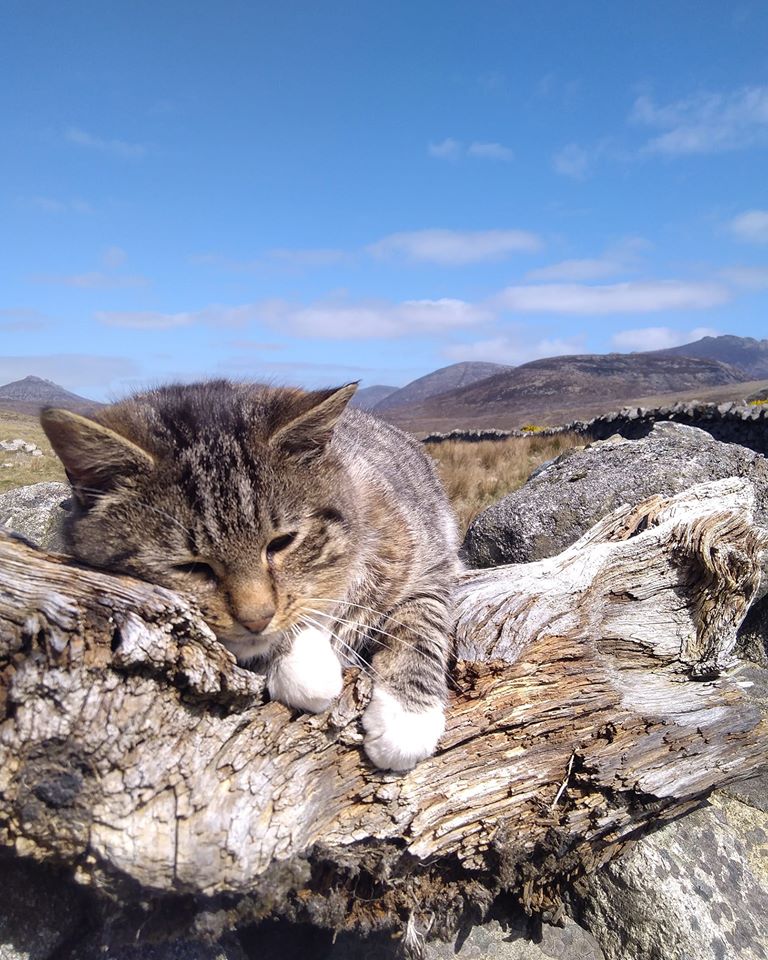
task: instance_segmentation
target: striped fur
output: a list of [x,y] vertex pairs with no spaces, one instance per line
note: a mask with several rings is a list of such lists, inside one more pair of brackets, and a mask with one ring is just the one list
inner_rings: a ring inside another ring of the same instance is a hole
[[273,695],[303,709],[322,709],[338,689],[332,662],[365,667],[374,676],[374,696],[364,719],[367,753],[378,766],[405,769],[432,752],[441,730],[449,649],[449,602],[457,566],[457,528],[433,465],[417,441],[384,422],[346,407],[355,385],[321,392],[212,381],[193,385],[161,387],[103,409],[92,420],[52,409],[42,414],[42,424],[68,472],[76,498],[65,532],[71,553],[92,565],[134,575],[193,595],[217,637],[241,660],[266,669]]

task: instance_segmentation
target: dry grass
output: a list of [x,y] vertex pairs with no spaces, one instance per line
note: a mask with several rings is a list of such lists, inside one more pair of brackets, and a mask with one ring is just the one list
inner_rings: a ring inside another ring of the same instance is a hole
[[551,437],[534,436],[476,443],[454,441],[427,445],[426,449],[437,462],[440,474],[458,517],[463,534],[474,517],[492,503],[524,484],[530,474],[537,466],[571,448],[584,443],[583,438],[575,434],[561,434]]
[[11,440],[19,438],[36,444],[43,452],[43,457],[35,457],[21,452],[13,453],[0,450],[0,494],[14,488],[30,484],[55,480],[65,482],[66,480],[62,465],[54,453],[37,419],[32,416],[0,410],[0,440]]

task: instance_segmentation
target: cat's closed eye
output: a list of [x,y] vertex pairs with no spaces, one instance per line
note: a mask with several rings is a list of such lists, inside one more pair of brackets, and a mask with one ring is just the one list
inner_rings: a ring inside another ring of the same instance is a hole
[[200,580],[204,580],[208,582],[215,582],[218,576],[210,565],[201,561],[195,561],[191,562],[183,563],[173,565],[172,571],[194,577]]
[[284,550],[288,547],[295,541],[297,534],[294,532],[289,532],[273,538],[267,545],[266,551],[268,558]]

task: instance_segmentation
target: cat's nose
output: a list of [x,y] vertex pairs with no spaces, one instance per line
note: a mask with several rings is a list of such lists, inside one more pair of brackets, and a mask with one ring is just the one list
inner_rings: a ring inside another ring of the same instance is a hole
[[264,631],[272,620],[275,612],[274,608],[260,610],[256,615],[249,619],[240,621],[245,628],[254,633],[260,633]]

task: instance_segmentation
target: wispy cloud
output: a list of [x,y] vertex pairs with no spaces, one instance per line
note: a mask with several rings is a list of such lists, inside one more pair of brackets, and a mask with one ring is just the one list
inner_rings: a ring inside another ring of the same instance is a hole
[[85,148],[127,159],[142,159],[148,152],[146,145],[126,141],[118,139],[107,139],[92,134],[78,127],[70,126],[65,132],[65,137],[69,142]]
[[194,325],[208,325],[216,327],[241,327],[260,317],[260,309],[258,304],[245,304],[236,306],[213,305],[196,311],[169,313],[157,311],[99,311],[94,314],[97,321],[107,326],[128,328],[140,330],[161,330]]
[[512,149],[497,142],[478,142],[476,141],[469,144],[467,150],[467,154],[472,157],[476,157],[486,159],[509,161],[513,160],[515,155]]
[[146,277],[138,275],[125,275],[95,271],[85,273],[64,275],[46,274],[33,275],[29,278],[32,283],[39,284],[54,285],[86,290],[133,289],[145,288],[151,285],[151,281]]
[[602,279],[631,272],[639,268],[640,262],[640,252],[648,247],[648,243],[640,238],[630,238],[606,251],[601,257],[593,258],[565,260],[529,271],[526,276],[527,280],[542,281],[561,281],[578,282]]
[[30,332],[40,330],[50,325],[50,319],[42,312],[36,309],[20,308],[1,308],[0,313],[0,329],[9,332]]
[[[103,325],[149,331],[170,329],[196,325],[208,325],[216,328],[245,326],[250,323],[263,323],[281,333],[300,337],[353,340],[431,334],[477,326],[494,320],[494,312],[482,306],[451,298],[410,300],[398,302],[383,300],[352,300],[336,298],[303,305],[275,299],[234,306],[213,305],[200,310],[171,313],[155,311],[98,311],[94,318]],[[240,340],[242,350],[248,341]],[[258,340],[257,345],[263,348],[265,344]]]
[[417,262],[428,262],[446,266],[456,266],[482,262],[502,260],[515,253],[531,253],[541,248],[543,242],[536,234],[522,230],[463,231],[443,229],[426,229],[392,234],[371,245],[367,250],[376,257],[400,257]]
[[577,180],[585,179],[590,169],[590,155],[586,149],[577,143],[569,143],[556,152],[552,158],[552,166],[556,173]]
[[502,310],[515,312],[599,315],[618,313],[641,313],[687,309],[703,309],[727,302],[730,297],[728,289],[722,284],[676,281],[638,281],[608,285],[556,284],[510,286],[492,300]]
[[585,342],[582,336],[567,338],[533,338],[529,335],[522,334],[517,337],[503,336],[462,344],[452,344],[442,349],[442,355],[447,359],[458,361],[482,361],[503,363],[516,365],[548,357],[585,353]]
[[719,271],[719,276],[727,282],[738,288],[749,290],[759,290],[768,289],[768,266],[732,266]]
[[667,327],[649,327],[621,331],[612,336],[612,343],[615,348],[621,351],[647,351],[665,349],[693,342],[707,336],[719,336],[718,331],[707,327],[699,327],[686,331],[682,331]]
[[768,243],[768,211],[755,209],[741,213],[732,219],[728,225],[730,232],[740,240],[755,243]]
[[370,300],[353,301],[339,300],[303,305],[295,305],[276,300],[262,304],[259,311],[261,319],[281,331],[298,336],[349,340],[443,333],[452,329],[462,329],[490,322],[494,316],[490,309],[458,299],[442,298],[400,301]]
[[453,138],[447,138],[436,143],[430,142],[428,146],[428,152],[430,156],[441,159],[456,159],[463,153],[464,145],[459,141]]
[[47,214],[60,215],[68,213],[83,214],[89,214],[93,212],[92,206],[86,201],[76,198],[65,200],[39,195],[24,197],[19,197],[18,201],[24,206]]
[[432,142],[428,144],[428,152],[430,156],[440,159],[451,159],[456,160],[466,156],[473,158],[506,162],[512,161],[515,155],[513,149],[498,142],[474,141],[467,143],[450,137],[438,142]]
[[278,269],[292,270],[328,267],[351,262],[354,256],[347,251],[334,248],[277,248],[265,251],[261,256],[245,259],[230,257],[220,253],[206,253],[192,255],[189,259],[194,264],[211,266],[236,273],[261,273]]
[[659,105],[649,95],[636,98],[630,117],[632,123],[664,131],[644,144],[647,152],[670,156],[717,153],[741,149],[768,143],[768,86],[749,86],[727,93],[699,92],[689,97]]
[[118,246],[113,245],[106,248],[102,254],[102,261],[107,268],[115,269],[123,265],[127,259],[127,254],[125,250]]

